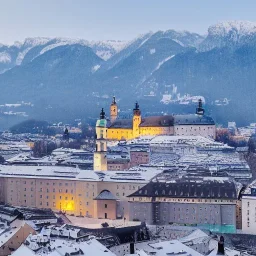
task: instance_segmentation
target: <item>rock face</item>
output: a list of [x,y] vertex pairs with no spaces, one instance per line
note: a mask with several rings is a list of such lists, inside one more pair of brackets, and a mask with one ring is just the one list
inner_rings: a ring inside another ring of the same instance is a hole
[[256,24],[251,22],[231,21],[210,26],[206,37],[191,32],[179,32],[172,30],[144,34],[129,42],[114,41],[90,42],[85,40],[37,38],[26,39],[23,43],[16,43],[11,46],[0,45],[0,103],[32,102],[34,108],[28,113],[29,117],[44,117],[46,120],[67,117],[71,118],[84,116],[93,117],[98,113],[101,106],[107,106],[112,95],[116,96],[123,108],[131,107],[135,100],[146,101],[144,107],[151,112],[164,108],[162,104],[173,104],[165,107],[166,112],[173,113],[184,110],[184,105],[193,103],[200,95],[206,102],[208,110],[215,114],[214,118],[219,122],[224,122],[232,120],[242,123],[252,122],[256,120],[255,108],[256,60]]

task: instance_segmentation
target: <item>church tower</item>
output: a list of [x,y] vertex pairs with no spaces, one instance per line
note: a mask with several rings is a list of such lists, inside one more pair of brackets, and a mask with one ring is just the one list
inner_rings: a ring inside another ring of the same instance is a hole
[[105,118],[105,113],[103,109],[103,107],[100,114],[100,118],[101,119],[97,120],[96,127],[96,148],[94,154],[94,171],[106,171],[107,169],[107,139],[106,141],[107,135],[107,121]]
[[118,112],[118,108],[115,97],[114,95],[110,108],[110,120],[112,124],[117,118]]
[[135,108],[133,110],[133,136],[134,138],[139,136],[140,134],[139,126],[141,123],[141,111],[140,111],[138,102],[135,103]]
[[202,105],[202,99],[200,98],[198,102],[198,107],[196,109],[196,114],[199,115],[204,115],[204,109]]

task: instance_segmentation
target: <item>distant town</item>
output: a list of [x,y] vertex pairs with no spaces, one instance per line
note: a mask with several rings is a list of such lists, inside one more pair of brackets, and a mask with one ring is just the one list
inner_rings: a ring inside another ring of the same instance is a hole
[[94,255],[176,255],[180,254],[193,255],[255,255],[256,215],[256,122],[244,127],[238,127],[231,119],[227,127],[218,126],[212,117],[208,115],[204,108],[204,101],[199,97],[194,114],[147,116],[143,115],[139,102],[135,102],[129,118],[121,118],[117,99],[113,97],[108,109],[99,108],[99,116],[94,125],[84,124],[78,119],[74,121],[74,125],[59,123],[49,124],[43,121],[27,120],[1,133],[0,140],[0,255]]

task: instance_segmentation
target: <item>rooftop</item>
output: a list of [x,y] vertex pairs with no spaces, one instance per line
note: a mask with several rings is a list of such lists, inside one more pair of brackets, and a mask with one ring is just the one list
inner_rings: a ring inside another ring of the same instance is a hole
[[103,192],[102,190],[98,196],[93,199],[95,200],[117,200],[117,199],[111,192],[107,190],[103,190]]
[[174,122],[174,120],[173,116],[169,115],[164,115],[166,116],[152,116],[143,118],[141,122],[140,127],[164,127],[173,126]]
[[157,175],[157,177],[137,191],[128,197],[158,197],[181,198],[189,198],[222,199],[232,199],[234,200],[238,198],[238,194],[241,188],[241,185],[236,183],[228,178],[205,177],[203,178],[187,178],[185,177],[167,180],[166,177],[160,174],[160,180]]
[[192,114],[188,114],[184,115],[175,115],[174,118],[174,125],[215,125],[215,123],[213,119],[209,116],[204,115]]
[[[177,240],[170,240],[172,241],[152,242],[148,242],[140,243],[136,244],[136,251],[137,255],[154,255],[159,256],[174,255],[195,256],[202,256],[202,254],[201,254]],[[145,254],[140,254],[140,252],[142,252]]]
[[92,170],[82,170],[78,168],[62,166],[39,166],[7,165],[0,165],[0,177],[16,177],[46,179],[53,179],[76,180],[95,181],[118,182],[134,182],[143,183],[147,182],[160,172],[159,170],[155,169],[149,171],[145,170],[123,171],[109,171],[102,172],[100,171],[96,172]]

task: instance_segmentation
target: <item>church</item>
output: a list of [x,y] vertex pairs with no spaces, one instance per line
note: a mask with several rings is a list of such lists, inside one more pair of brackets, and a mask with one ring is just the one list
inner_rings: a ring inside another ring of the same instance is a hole
[[164,135],[195,136],[199,135],[205,137],[215,139],[216,135],[216,128],[214,120],[209,116],[205,115],[204,110],[201,99],[199,99],[195,114],[175,115],[152,116],[148,117],[142,117],[138,102],[136,102],[133,111],[133,117],[130,119],[118,119],[118,106],[115,97],[113,97],[113,100],[110,106],[110,118],[108,121],[105,117],[105,114],[103,108],[100,117],[96,125],[96,131],[99,124],[104,124],[105,129],[105,138],[109,140],[128,140],[133,139],[140,136],[151,135]]

